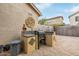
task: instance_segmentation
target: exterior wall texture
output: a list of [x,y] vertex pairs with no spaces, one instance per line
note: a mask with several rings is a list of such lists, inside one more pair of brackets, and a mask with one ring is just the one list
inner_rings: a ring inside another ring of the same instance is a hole
[[52,19],[48,21],[47,22],[48,25],[59,24],[63,24],[63,19],[61,18],[54,18],[56,19]]
[[[14,3],[10,4],[11,3],[7,4],[2,4],[4,3],[0,4],[0,44],[5,44],[12,40],[16,39],[20,39],[21,31],[22,31],[22,27],[25,22],[25,18],[26,19],[31,15],[29,14],[33,14],[31,16],[35,19],[35,23],[36,27],[35,25],[34,29],[37,27],[38,23],[38,16],[35,12],[35,11],[32,10],[28,4],[12,4]],[[30,30],[29,28],[28,30]]]
[[79,22],[76,22],[75,19],[76,16],[79,16],[79,13],[78,13],[74,15],[69,18],[70,24],[71,25],[77,25]]

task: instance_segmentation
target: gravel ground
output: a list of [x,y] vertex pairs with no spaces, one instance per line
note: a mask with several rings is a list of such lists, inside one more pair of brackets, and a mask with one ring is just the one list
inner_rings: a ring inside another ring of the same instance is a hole
[[[79,37],[75,37],[67,36],[63,36],[57,35],[56,37],[57,43],[56,41],[56,46],[55,47],[41,46],[39,50],[37,50],[32,54],[27,56],[29,56],[79,56]],[[20,56],[26,56],[28,55],[26,54],[20,54]]]

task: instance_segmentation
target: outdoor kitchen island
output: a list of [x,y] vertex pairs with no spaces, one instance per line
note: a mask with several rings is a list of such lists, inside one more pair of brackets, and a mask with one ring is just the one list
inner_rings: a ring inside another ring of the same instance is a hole
[[[41,45],[47,45],[53,47],[56,40],[55,39],[54,30],[52,30],[53,28],[48,27],[50,26],[44,26],[48,29],[41,30],[38,29],[41,29],[43,28],[39,28],[37,29],[39,30],[34,30],[33,28],[35,25],[35,21],[33,17],[31,16],[26,19],[25,20],[25,24],[23,24],[21,35],[22,38],[21,39],[23,42],[22,49],[23,47],[23,52],[26,54],[31,54],[37,50],[40,49]],[[29,28],[30,28],[30,30],[26,29]],[[51,30],[50,31],[50,29],[51,29]],[[47,30],[47,31],[46,32],[46,30]],[[54,42],[53,43],[53,41],[54,41]]]
[[[41,46],[41,45],[45,46],[44,45],[51,47],[55,46],[56,41],[55,34],[54,32],[45,32],[41,31],[43,32],[35,31],[28,31],[30,32],[26,31],[25,34],[24,32],[22,38],[23,42],[23,46],[24,50],[23,48],[25,54],[31,54],[42,47]],[[37,34],[34,33],[38,32],[37,33]],[[36,37],[36,35],[37,35],[37,36]]]

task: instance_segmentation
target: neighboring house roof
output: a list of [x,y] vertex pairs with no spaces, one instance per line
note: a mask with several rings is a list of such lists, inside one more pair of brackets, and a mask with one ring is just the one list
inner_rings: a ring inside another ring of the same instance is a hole
[[78,13],[79,13],[79,11],[76,12],[69,16],[69,18],[73,16]]
[[35,12],[40,16],[43,15],[41,13],[36,6],[32,3],[25,3],[32,7]]
[[62,18],[63,21],[63,16],[57,16],[55,17],[47,19],[50,20],[58,18]]

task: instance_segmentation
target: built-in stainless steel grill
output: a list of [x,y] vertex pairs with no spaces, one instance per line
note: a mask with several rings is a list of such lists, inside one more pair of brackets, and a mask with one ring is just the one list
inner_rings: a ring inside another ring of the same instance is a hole
[[39,31],[38,38],[39,36],[39,44],[42,43],[40,44],[45,44],[45,32],[43,31]]

